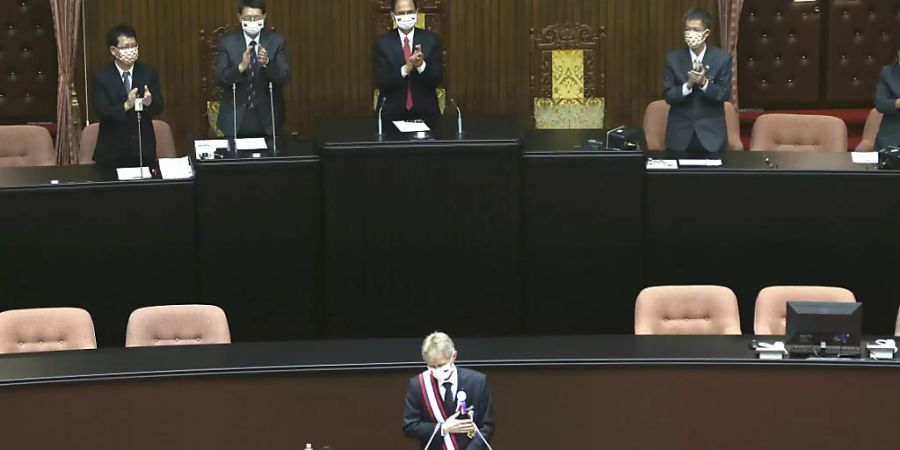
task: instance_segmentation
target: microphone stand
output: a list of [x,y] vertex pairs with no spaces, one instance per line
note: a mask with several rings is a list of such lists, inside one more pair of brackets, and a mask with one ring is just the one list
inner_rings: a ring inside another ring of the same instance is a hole
[[459,106],[455,100],[451,98],[450,100],[457,110],[458,114],[457,126],[458,130],[458,136],[462,136],[463,134],[463,120],[461,110]]
[[269,82],[270,103],[271,113],[271,122],[273,134],[273,156],[277,156],[278,152],[277,139],[277,133],[275,121],[274,99],[273,88],[273,83]]
[[135,101],[134,107],[137,117],[138,134],[139,152],[139,169],[140,179],[144,181],[143,164],[143,157],[142,134],[142,120],[143,102],[141,98]]
[[377,130],[377,134],[379,138],[383,138],[383,120],[382,113],[385,105],[387,101],[387,97],[385,95],[382,99],[381,104],[378,111]]
[[238,155],[237,144],[238,129],[237,128],[237,114],[236,89],[236,83],[232,83],[233,99],[233,141],[234,155],[236,159]]
[[433,441],[438,431],[441,427],[441,423],[437,423],[439,424],[436,424],[435,428],[423,450],[428,450],[428,449]]

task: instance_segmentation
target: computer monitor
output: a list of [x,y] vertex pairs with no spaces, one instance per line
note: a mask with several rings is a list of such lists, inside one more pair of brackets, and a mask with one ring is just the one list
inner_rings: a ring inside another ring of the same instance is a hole
[[786,329],[786,348],[792,354],[808,354],[820,356],[859,356],[862,328],[862,303],[806,302],[787,302]]

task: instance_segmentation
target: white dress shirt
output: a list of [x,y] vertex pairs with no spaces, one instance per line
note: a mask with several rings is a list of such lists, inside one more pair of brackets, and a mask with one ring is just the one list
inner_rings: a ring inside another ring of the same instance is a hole
[[[414,27],[408,34],[404,34],[403,31],[398,29],[400,40],[401,48],[403,48],[405,44],[405,40],[408,38],[409,42],[410,50],[411,55],[415,53],[414,40],[414,36],[416,28]],[[416,68],[419,74],[423,73],[425,71],[427,63],[423,61],[422,65]],[[404,79],[409,75],[405,65],[401,67],[401,74]]]
[[[704,48],[699,55],[695,54],[692,49],[688,49],[692,58],[692,69],[698,65],[703,65],[703,63],[707,49],[708,49],[708,45],[704,44]],[[693,88],[689,87],[687,82],[683,86],[683,96],[687,97],[693,92]],[[709,83],[708,73],[707,75],[707,79],[704,85],[700,88],[704,93],[707,90]]]
[[113,65],[115,65],[120,75],[120,80],[123,84],[123,90],[124,88],[125,79],[124,77],[124,73],[127,72],[129,73],[130,79],[132,86],[131,86],[133,90],[135,88],[134,83],[134,65],[130,68],[126,70],[121,68],[117,62]]

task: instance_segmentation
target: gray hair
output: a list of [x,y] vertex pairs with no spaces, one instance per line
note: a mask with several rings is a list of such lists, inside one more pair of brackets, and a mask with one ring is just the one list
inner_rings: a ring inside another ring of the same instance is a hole
[[452,357],[456,350],[452,339],[446,334],[442,332],[434,332],[425,338],[422,345],[422,355],[424,360],[428,360],[434,358],[444,358],[448,359]]

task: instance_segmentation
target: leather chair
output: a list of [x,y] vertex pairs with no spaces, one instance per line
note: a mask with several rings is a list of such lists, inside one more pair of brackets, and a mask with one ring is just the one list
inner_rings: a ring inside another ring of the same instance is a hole
[[862,140],[855,150],[855,151],[859,152],[875,151],[875,143],[881,124],[884,115],[875,109],[872,109],[865,123]]
[[895,336],[900,336],[900,312],[898,312],[898,316],[895,328]]
[[97,344],[91,315],[83,309],[71,308],[48,308],[40,309],[11,310],[0,313],[0,354],[44,352],[95,349]]
[[828,152],[846,152],[848,148],[848,132],[846,124],[839,118],[828,116],[784,114],[766,114],[758,118],[753,127],[751,143],[751,151],[805,151]]
[[[157,156],[160,158],[174,158],[178,156],[171,127],[165,122],[158,120],[152,122],[157,142]],[[84,128],[80,141],[79,164],[93,164],[93,156],[96,146],[99,133],[99,123],[94,123]]]
[[847,303],[856,303],[855,295],[847,289],[835,287],[809,286],[776,286],[763,289],[758,295],[755,308],[754,331],[755,335],[784,335],[787,309],[787,301],[809,301]]
[[231,343],[229,327],[226,316],[223,310],[219,307],[207,305],[174,305],[143,308],[134,311],[129,318],[126,334],[126,347],[166,346],[181,345],[226,344]]
[[736,296],[732,290],[719,286],[661,286],[644,289],[637,298],[635,313],[635,335],[741,335],[740,318]]
[[49,131],[45,128],[38,126],[14,125],[10,126],[0,126],[0,167],[50,166],[56,165],[56,152],[54,143]]
[[[667,128],[667,123],[670,106],[663,100],[658,100],[650,103],[645,111],[643,125],[649,151],[650,150],[665,150],[665,136]],[[740,119],[739,114],[735,106],[731,102],[726,102],[724,107],[725,109],[726,123],[728,136],[728,146],[730,151],[741,151],[745,150],[740,134]]]

